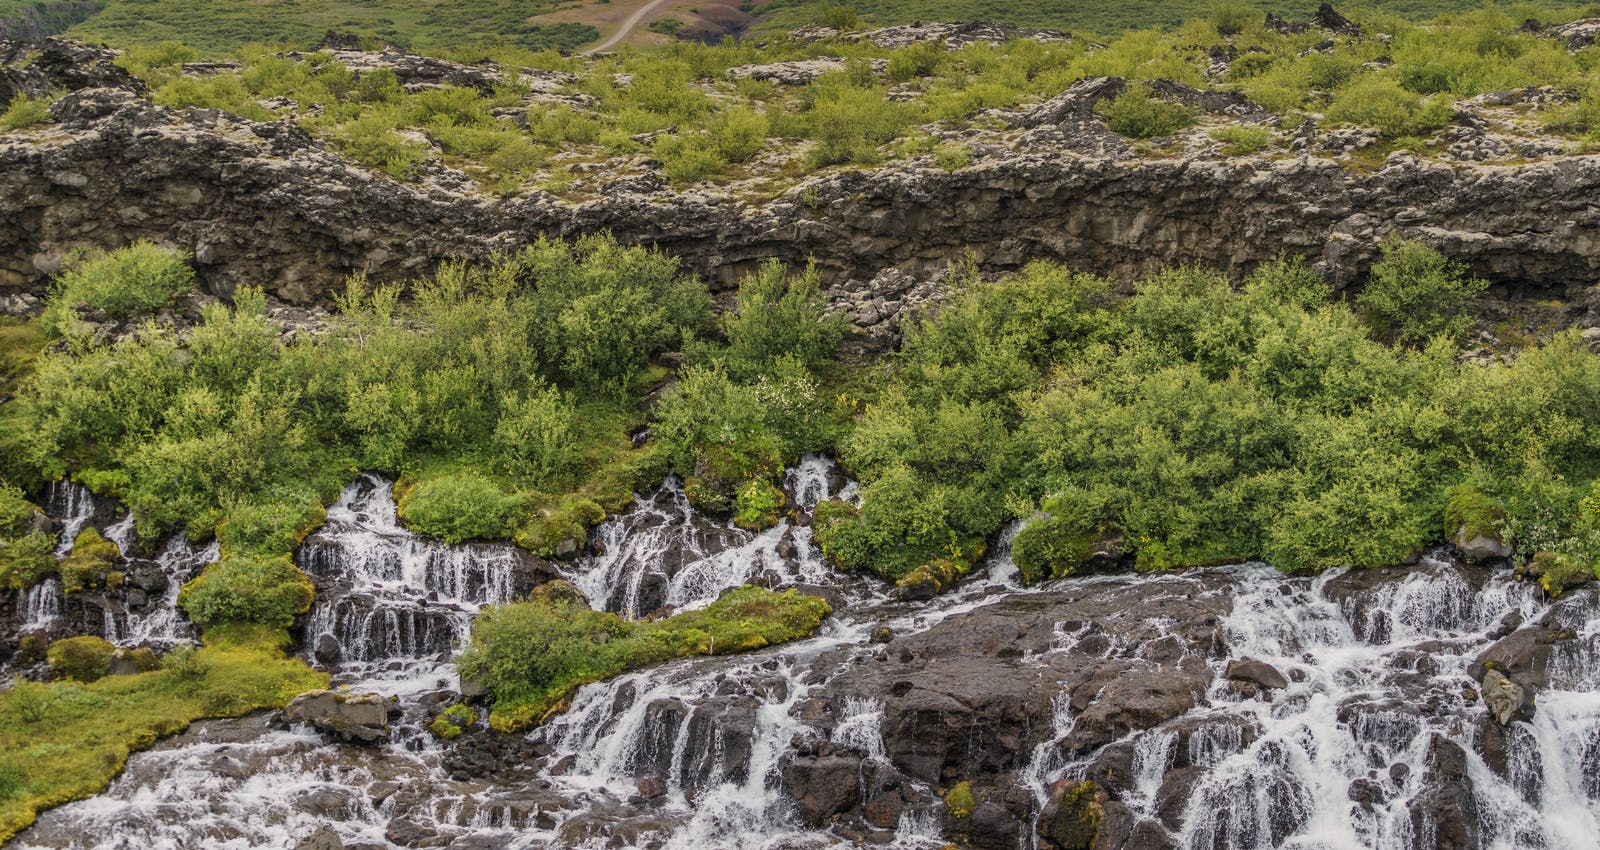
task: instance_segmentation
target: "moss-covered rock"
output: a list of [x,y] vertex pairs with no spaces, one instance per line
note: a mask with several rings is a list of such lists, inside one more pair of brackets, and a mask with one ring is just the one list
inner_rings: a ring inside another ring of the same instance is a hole
[[79,636],[65,639],[51,643],[48,650],[48,660],[52,669],[61,676],[83,682],[93,682],[108,674],[115,648],[112,644],[97,636]]
[[447,708],[432,720],[428,727],[431,733],[442,739],[451,740],[458,737],[478,721],[478,712],[468,705],[458,703]]
[[944,799],[948,812],[952,818],[959,820],[970,816],[976,807],[976,801],[969,781],[964,781],[955,785],[946,792]]
[[1585,584],[1597,578],[1597,567],[1584,564],[1574,557],[1559,553],[1540,551],[1534,555],[1525,570],[1525,576],[1536,580],[1550,597],[1558,597],[1567,589]]
[[1051,787],[1049,801],[1040,816],[1037,826],[1041,847],[1051,850],[1088,850],[1095,846],[1104,817],[1101,792],[1092,780],[1077,782],[1062,780]]
[[68,594],[120,584],[120,574],[111,569],[118,561],[121,554],[116,544],[107,540],[95,529],[91,527],[80,532],[75,539],[71,553],[60,561],[59,570],[63,584],[63,591]]
[[824,600],[791,590],[780,593],[752,586],[735,588],[704,609],[686,612],[652,622],[629,622],[612,613],[589,610],[564,583],[552,582],[532,594],[528,601],[489,608],[475,621],[470,645],[457,662],[462,678],[481,683],[491,704],[490,726],[502,731],[516,731],[539,723],[564,708],[572,693],[582,685],[677,657],[737,653],[809,636],[832,610]]
[[535,495],[528,498],[530,516],[512,538],[516,544],[542,557],[572,558],[576,556],[582,548],[590,528],[606,516],[605,509],[595,501],[579,495],[570,494],[558,497]]
[[1508,557],[1514,552],[1505,528],[1507,515],[1500,503],[1480,488],[1465,484],[1456,490],[1447,504],[1445,512],[1445,535],[1469,560],[1482,561]]
[[135,675],[160,670],[164,665],[153,649],[145,646],[135,648],[116,648],[109,663],[108,675],[117,676]]
[[934,560],[917,567],[896,582],[896,595],[903,599],[914,600],[929,599],[953,587],[958,580],[969,572],[978,555],[971,560],[956,560],[944,558]]

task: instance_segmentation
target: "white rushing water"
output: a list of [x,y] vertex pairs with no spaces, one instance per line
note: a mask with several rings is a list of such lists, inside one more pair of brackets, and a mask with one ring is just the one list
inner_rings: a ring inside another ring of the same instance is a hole
[[[559,568],[599,606],[631,616],[708,604],[726,589],[754,579],[775,586],[804,585],[835,600],[835,613],[812,638],[739,656],[683,659],[582,687],[566,710],[522,742],[540,754],[536,773],[500,786],[459,770],[413,712],[397,725],[393,741],[369,749],[335,744],[303,731],[269,731],[261,719],[213,723],[173,744],[136,756],[106,794],[47,813],[19,844],[25,848],[298,848],[323,829],[347,845],[781,850],[849,845],[854,839],[805,827],[783,789],[784,765],[799,740],[817,741],[859,755],[865,795],[867,773],[896,770],[884,741],[885,703],[869,696],[840,698],[827,725],[811,726],[809,709],[828,699],[828,676],[871,661],[883,649],[868,638],[880,626],[902,636],[1040,589],[1020,587],[1006,532],[981,568],[956,590],[926,602],[897,602],[880,583],[825,568],[804,517],[824,498],[854,496],[825,458],[808,457],[784,482],[803,515],[758,534],[697,515],[673,480],[595,530],[598,553]],[[1259,563],[1208,571],[1231,598],[1204,699],[1183,716],[1115,743],[1130,749],[1126,786],[1115,790],[1131,816],[1155,823],[1185,850],[1393,850],[1436,846],[1442,825],[1417,814],[1438,785],[1428,778],[1430,752],[1444,740],[1460,746],[1479,848],[1600,849],[1600,611],[1552,651],[1550,688],[1540,693],[1533,718],[1505,730],[1503,771],[1485,762],[1467,666],[1501,634],[1508,616],[1532,624],[1548,611],[1531,586],[1430,561],[1376,594],[1341,593],[1338,574],[1290,579]],[[525,556],[507,545],[448,546],[416,537],[398,526],[389,482],[368,475],[348,487],[298,558],[320,584],[304,643],[343,684],[417,699],[455,681],[448,664],[481,607],[516,597]],[[1079,724],[1068,692],[1054,696],[1040,743],[1016,773],[1042,809],[1053,781],[1084,776],[1101,750],[1074,759],[1058,746]],[[1148,645],[1095,630],[1063,608],[1051,642],[1017,663],[1046,672],[1055,654],[1086,651],[1137,659],[1174,627],[1170,618],[1145,621]],[[906,780],[928,802],[908,806],[876,846],[921,850],[949,843],[938,789]],[[1287,687],[1248,695],[1224,676],[1230,661],[1267,663],[1289,679]],[[1073,578],[1051,585],[1055,591],[1161,580],[1126,575]],[[1176,808],[1162,800],[1176,776],[1189,783]],[[171,556],[175,565],[209,557],[191,552]]]
[[314,651],[332,641],[338,652],[325,654],[342,681],[390,694],[426,692],[450,685],[455,679],[447,661],[464,645],[473,616],[485,605],[507,602],[514,597],[513,573],[524,557],[510,544],[450,546],[412,534],[398,524],[391,482],[365,475],[344,490],[338,502],[328,510],[328,523],[303,545],[298,562],[309,575],[337,583],[338,588],[318,595],[305,630],[305,644]]

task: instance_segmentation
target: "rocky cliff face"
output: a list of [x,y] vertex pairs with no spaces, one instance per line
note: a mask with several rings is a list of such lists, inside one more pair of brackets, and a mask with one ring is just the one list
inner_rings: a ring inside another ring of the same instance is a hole
[[151,239],[192,251],[206,286],[224,296],[241,284],[258,284],[291,304],[326,302],[350,272],[364,271],[377,280],[405,279],[448,257],[478,258],[540,237],[610,230],[627,241],[657,244],[722,287],[769,256],[800,264],[814,259],[835,286],[834,297],[867,329],[891,319],[921,296],[935,271],[970,249],[984,270],[1010,270],[1034,259],[1058,259],[1074,267],[1127,279],[1165,264],[1197,261],[1239,275],[1282,252],[1305,254],[1339,286],[1359,280],[1389,233],[1422,239],[1506,288],[1500,294],[1548,297],[1600,279],[1600,157],[1555,154],[1512,167],[1425,160],[1400,152],[1364,171],[1318,156],[1315,144],[1293,158],[1223,157],[1213,152],[1149,159],[1109,142],[1090,152],[1072,104],[1051,103],[1017,119],[1024,141],[1009,148],[980,147],[974,164],[951,172],[915,163],[814,176],[775,199],[759,201],[661,189],[659,181],[617,180],[591,201],[567,201],[533,189],[505,198],[487,196],[463,175],[439,166],[405,184],[347,162],[288,121],[258,123],[208,109],[169,110],[152,104],[104,53],[56,42],[26,68],[7,67],[0,87],[24,92],[43,85],[72,92],[53,105],[54,126],[0,138],[0,295],[40,291],[71,250]]
[[45,2],[23,9],[13,16],[0,18],[0,40],[28,41],[41,39],[63,31],[77,23],[86,20],[98,11],[99,4],[90,0],[62,0],[62,2]]

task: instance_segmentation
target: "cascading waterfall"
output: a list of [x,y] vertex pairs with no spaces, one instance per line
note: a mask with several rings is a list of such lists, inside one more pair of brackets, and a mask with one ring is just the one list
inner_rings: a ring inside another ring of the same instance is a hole
[[[692,508],[679,480],[671,478],[649,495],[637,497],[631,510],[600,525],[595,532],[598,554],[586,556],[570,569],[567,576],[598,608],[636,619],[662,606],[680,610],[704,607],[727,588],[739,586],[758,576],[779,584],[830,584],[835,579],[812,543],[810,527],[792,525],[786,518],[767,531],[753,533],[707,519]],[[829,497],[852,498],[855,484],[849,483],[833,494],[833,463],[820,455],[808,455],[786,474],[785,484],[798,506],[808,513]]]
[[60,539],[55,553],[59,558],[70,554],[77,535],[93,520],[96,509],[95,497],[88,488],[80,484],[64,480],[51,483],[47,492],[46,505],[47,513],[58,518],[61,524]]
[[62,586],[60,580],[52,577],[19,592],[20,602],[19,606],[23,612],[22,632],[51,629],[61,617],[61,594]]
[[[798,740],[809,739],[859,756],[864,798],[868,773],[895,769],[884,742],[885,703],[871,697],[837,697],[829,725],[812,727],[806,706],[830,699],[830,678],[882,652],[868,637],[879,626],[905,637],[1039,588],[1019,587],[1006,533],[987,562],[956,590],[928,602],[896,602],[878,583],[824,569],[803,518],[755,535],[697,515],[673,481],[595,530],[597,553],[562,569],[598,606],[628,614],[702,605],[747,579],[818,587],[837,601],[835,615],[810,639],[739,656],[683,659],[582,687],[568,710],[528,736],[540,776],[512,786],[460,775],[410,713],[388,745],[367,749],[338,745],[304,732],[267,731],[261,719],[217,722],[134,759],[107,795],[50,812],[23,838],[22,847],[297,847],[318,829],[333,829],[344,842],[407,846],[421,834],[476,847],[811,848],[849,843],[837,834],[805,828],[783,789],[784,766]],[[1535,623],[1548,610],[1531,585],[1427,560],[1380,593],[1358,598],[1336,590],[1339,573],[1295,579],[1258,564],[1204,571],[1231,598],[1214,653],[1196,662],[1212,676],[1204,700],[1177,718],[1076,758],[1059,744],[1078,731],[1079,715],[1067,691],[1054,697],[1040,743],[1017,773],[1043,809],[1054,781],[1084,776],[1096,754],[1118,745],[1130,753],[1122,802],[1136,819],[1176,818],[1176,846],[1220,850],[1433,847],[1442,825],[1417,812],[1430,792],[1429,758],[1441,741],[1461,746],[1482,848],[1600,849],[1600,615],[1551,649],[1550,680],[1532,717],[1505,729],[1505,765],[1497,771],[1482,758],[1467,666],[1514,621]],[[516,596],[519,554],[507,546],[446,546],[417,538],[398,526],[387,482],[368,476],[349,487],[299,557],[320,585],[305,644],[352,687],[416,696],[449,680],[445,664],[480,606]],[[1176,628],[1175,620],[1154,617],[1130,639],[1066,619],[1017,663],[1045,672],[1056,653],[1094,653],[1135,663]],[[936,787],[917,786],[926,803],[905,808],[884,847],[932,849],[949,841]],[[826,498],[853,494],[824,458],[808,458],[785,478],[785,488],[804,513]],[[1225,677],[1228,664],[1246,658],[1283,672],[1287,687],[1246,692]],[[1072,578],[1051,585],[1056,591],[1151,583],[1157,595],[1185,585],[1125,575]],[[1161,800],[1178,773],[1189,783],[1176,810]]]
[[466,640],[472,617],[485,605],[510,601],[514,595],[514,573],[523,557],[510,545],[449,546],[414,535],[398,524],[391,483],[369,474],[346,488],[328,514],[327,524],[304,543],[298,560],[306,573],[331,583],[330,589],[320,594],[308,620],[306,643],[321,659],[334,664],[342,680],[393,692],[429,690],[444,686],[451,678],[445,664]]

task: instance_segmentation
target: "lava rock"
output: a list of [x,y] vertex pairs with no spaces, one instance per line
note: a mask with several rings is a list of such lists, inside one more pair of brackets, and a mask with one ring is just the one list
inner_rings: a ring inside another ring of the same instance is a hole
[[390,732],[388,721],[394,699],[373,693],[348,693],[340,691],[314,690],[297,696],[283,711],[283,718],[290,723],[305,723],[350,743],[371,744],[388,740]]
[[1264,690],[1273,690],[1287,688],[1288,679],[1272,665],[1249,657],[1230,661],[1227,666],[1224,675],[1228,679],[1252,684]]
[[1531,717],[1534,707],[1533,695],[1531,691],[1514,682],[1497,669],[1490,669],[1484,675],[1482,682],[1482,699],[1497,722],[1503,726],[1518,720],[1525,720]]

